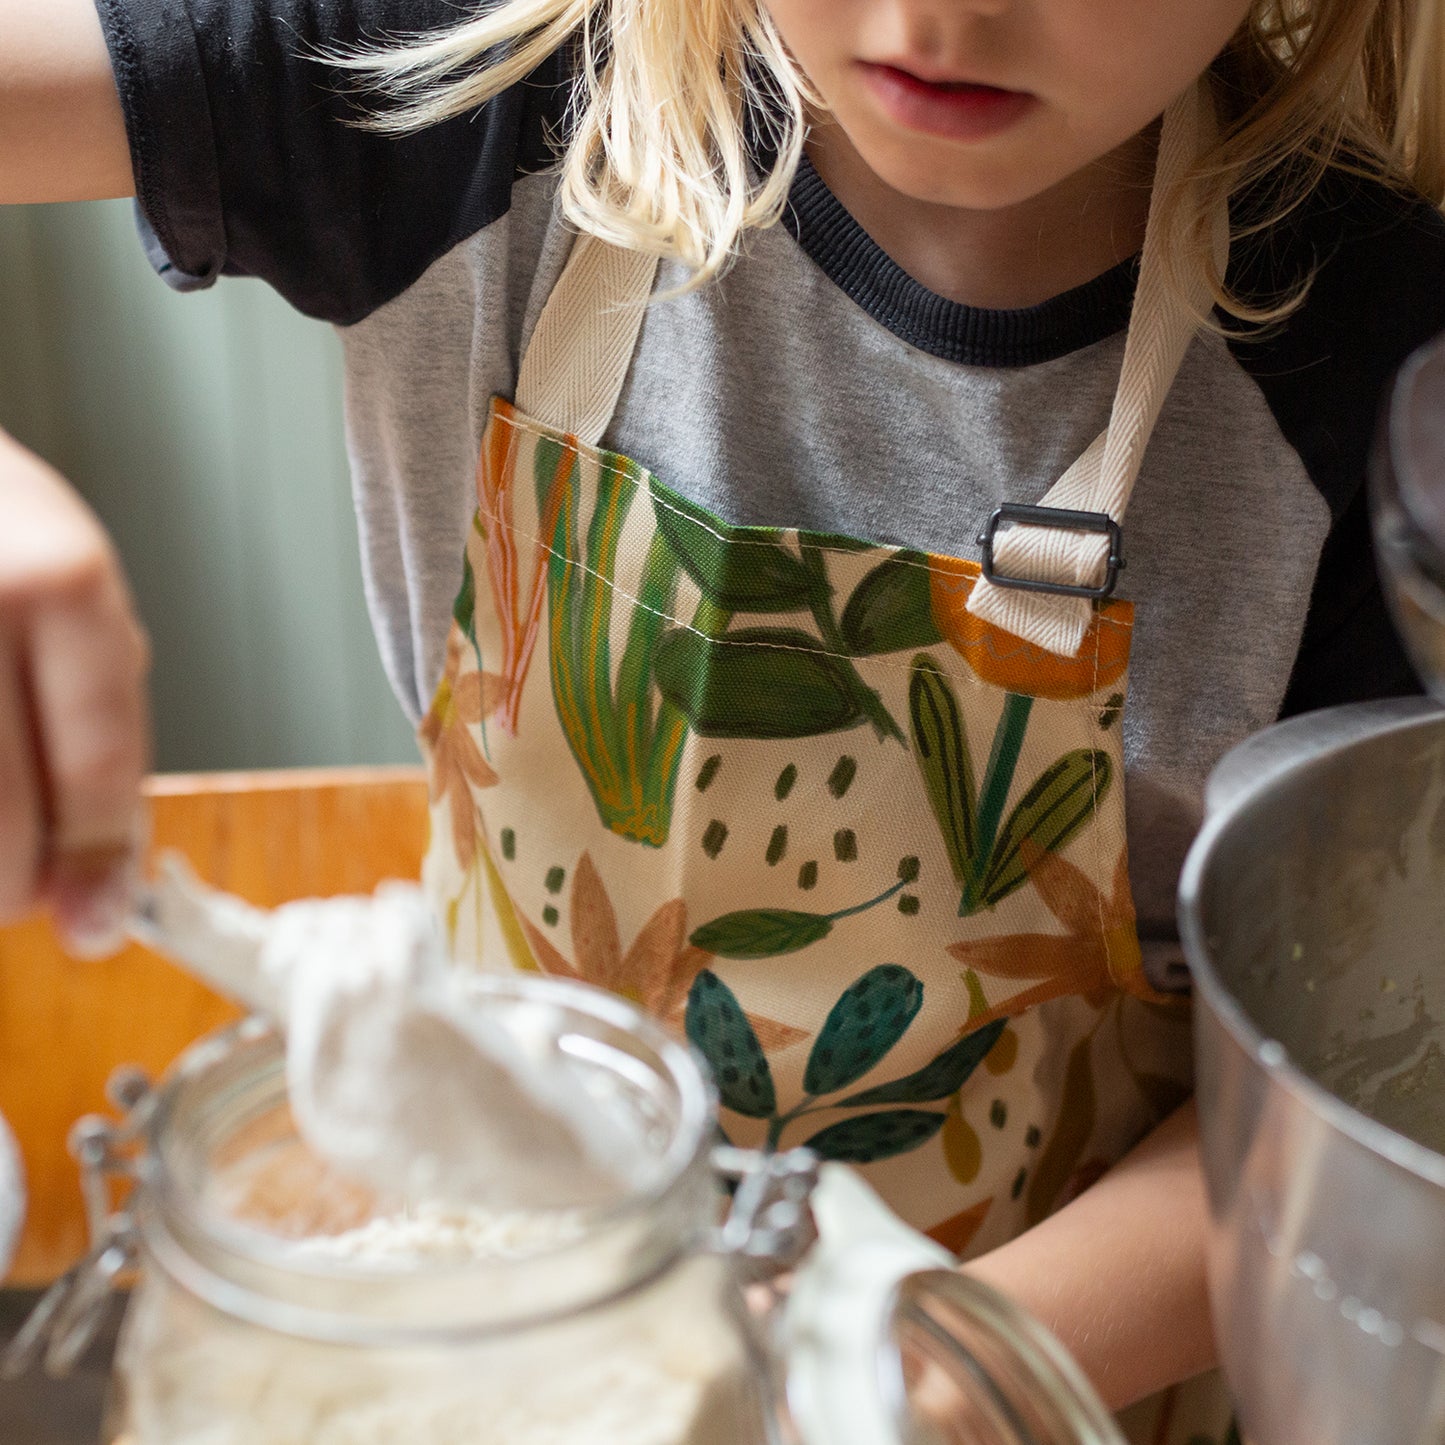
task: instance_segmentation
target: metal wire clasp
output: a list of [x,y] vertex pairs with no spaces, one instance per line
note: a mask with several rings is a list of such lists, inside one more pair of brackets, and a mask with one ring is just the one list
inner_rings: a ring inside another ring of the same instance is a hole
[[[126,1196],[135,1180],[144,1150],[144,1133],[158,1098],[145,1073],[129,1067],[117,1071],[107,1085],[107,1098],[122,1112],[119,1120],[86,1115],[71,1130],[68,1147],[78,1163],[92,1249],[48,1289],[0,1358],[0,1378],[17,1378],[41,1362],[48,1374],[59,1378],[69,1373],[91,1343],[104,1317],[106,1302],[118,1279],[136,1264],[138,1236]],[[121,1184],[122,1200],[118,1207],[112,1202],[116,1183]]]
[[730,1211],[714,1233],[713,1247],[716,1251],[785,1270],[798,1262],[815,1237],[809,1201],[819,1179],[820,1158],[812,1151],[803,1147],[780,1153],[721,1146],[712,1151],[713,1167],[719,1176],[736,1184]]

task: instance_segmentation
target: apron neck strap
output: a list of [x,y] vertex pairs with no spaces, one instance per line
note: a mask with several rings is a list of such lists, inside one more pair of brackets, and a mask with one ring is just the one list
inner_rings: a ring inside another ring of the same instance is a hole
[[[1215,115],[1207,83],[1201,81],[1172,104],[1164,116],[1140,269],[1121,373],[1108,426],[1035,508],[1002,507],[981,537],[986,566],[966,605],[974,615],[1048,651],[1075,657],[1093,617],[1093,597],[1107,596],[1121,563],[1120,529],[1150,436],[1211,295],[1201,271],[1189,296],[1183,298],[1165,284],[1163,210],[1214,133]],[[580,234],[521,360],[515,402],[521,411],[596,447],[616,409],[656,278],[658,258]],[[1228,252],[1228,215],[1223,205],[1211,219],[1215,259],[1222,275]]]
[[544,308],[520,364],[515,401],[522,413],[570,434],[586,445],[597,447],[614,414],[638,339],[659,263],[658,257],[623,248],[585,233],[578,236],[565,267]]
[[[1107,596],[1122,563],[1120,530],[1150,436],[1184,356],[1213,299],[1201,267],[1188,297],[1166,286],[1164,207],[1177,195],[1192,165],[1216,133],[1213,101],[1206,82],[1200,82],[1172,104],[1164,116],[1139,275],[1120,378],[1107,428],[1034,508],[1001,507],[978,540],[984,548],[985,576],[974,586],[967,605],[969,612],[1043,649],[1064,656],[1077,656],[1093,617],[1093,598]],[[1220,206],[1211,218],[1213,253],[1221,275],[1227,262],[1229,239],[1228,207]],[[1003,532],[999,523],[1015,523]]]

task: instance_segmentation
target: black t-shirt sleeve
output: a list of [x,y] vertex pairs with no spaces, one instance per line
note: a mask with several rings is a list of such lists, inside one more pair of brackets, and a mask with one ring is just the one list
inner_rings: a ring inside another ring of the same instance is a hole
[[343,325],[357,321],[407,288],[438,257],[506,212],[514,178],[550,163],[550,142],[566,101],[561,64],[555,60],[478,111],[406,138],[388,138],[355,126],[364,111],[352,77],[323,62],[324,52],[457,24],[467,10],[458,0],[97,0],[127,123],[143,234],[155,268],[178,290],[207,286],[221,274],[259,276],[304,313]]
[[1309,295],[1299,309],[1263,339],[1236,340],[1233,354],[1259,385],[1286,439],[1298,453],[1331,513],[1333,527],[1322,551],[1303,638],[1281,713],[1282,717],[1334,704],[1413,693],[1420,690],[1388,615],[1376,571],[1365,482],[1378,419],[1394,374],[1412,352],[1445,329],[1445,217],[1427,201],[1342,172],[1332,172],[1296,215],[1242,251],[1230,280],[1242,292],[1268,301],[1310,277]]

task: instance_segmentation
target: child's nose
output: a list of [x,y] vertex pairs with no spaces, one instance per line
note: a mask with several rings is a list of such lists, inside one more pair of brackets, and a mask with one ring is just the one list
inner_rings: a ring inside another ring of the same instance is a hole
[[977,45],[977,37],[970,32],[978,22],[996,21],[1018,7],[1018,0],[899,0],[906,30],[916,53],[926,54],[944,63],[966,60]]

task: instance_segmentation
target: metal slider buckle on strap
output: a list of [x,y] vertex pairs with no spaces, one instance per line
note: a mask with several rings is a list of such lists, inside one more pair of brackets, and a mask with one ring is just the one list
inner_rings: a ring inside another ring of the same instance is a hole
[[[1005,503],[993,512],[977,539],[982,551],[982,569],[984,577],[996,586],[1041,593],[1097,599],[1111,597],[1117,583],[1119,573],[1125,566],[1122,550],[1122,531],[1119,523],[1106,513],[1069,510],[1040,506]],[[1101,534],[1108,538],[1109,549],[1104,580],[1096,586],[1059,583],[1013,576],[999,572],[995,566],[994,546],[999,527],[1005,524]]]

